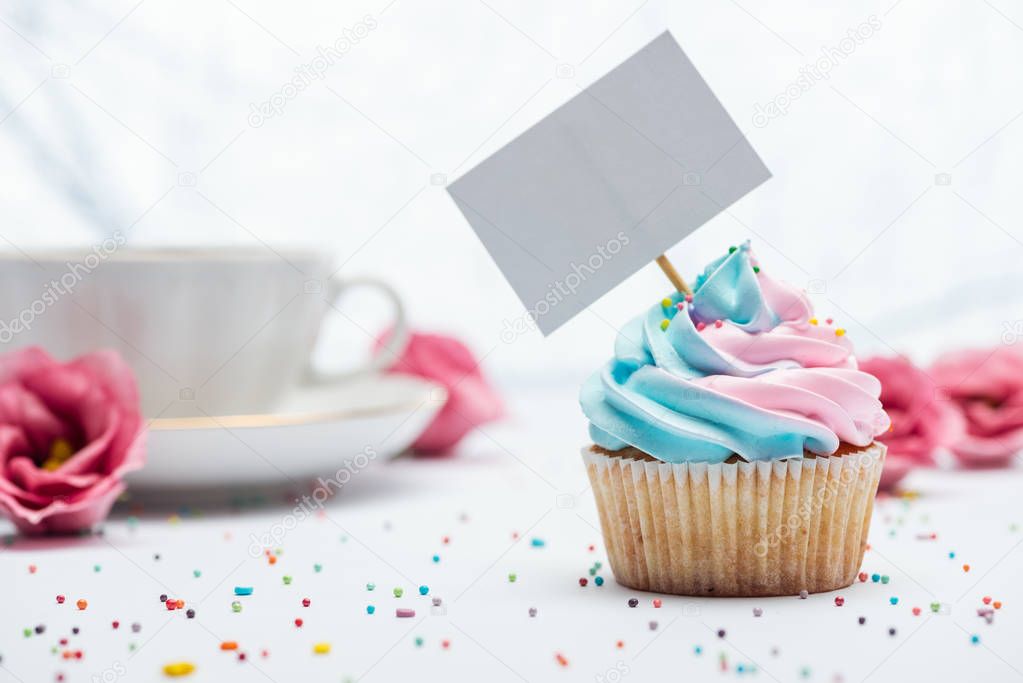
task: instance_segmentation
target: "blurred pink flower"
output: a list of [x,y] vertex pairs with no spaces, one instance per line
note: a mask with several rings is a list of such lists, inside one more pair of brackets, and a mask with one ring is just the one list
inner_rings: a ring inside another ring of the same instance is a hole
[[926,373],[901,356],[893,357],[875,357],[859,362],[860,369],[878,378],[882,384],[881,401],[892,422],[890,430],[877,438],[889,447],[879,487],[883,490],[891,489],[916,466],[925,466],[934,464],[934,453],[937,448],[949,446],[960,437],[964,430],[962,418],[942,393],[938,384]]
[[1023,351],[1011,346],[1001,346],[993,349],[980,349],[951,352],[940,357],[929,372],[946,390],[965,418],[966,429],[960,440],[951,447],[962,464],[969,467],[1005,467],[1023,448]]
[[499,396],[482,375],[477,361],[470,350],[458,340],[447,336],[413,332],[401,355],[388,372],[413,375],[433,381],[443,386],[448,394],[447,401],[432,423],[413,445],[414,450],[427,454],[440,454],[448,452],[470,431],[477,426],[501,417],[503,406]]
[[143,425],[133,372],[115,351],[101,351],[85,355],[64,364],[56,361],[40,348],[33,347],[0,355],[0,508],[23,533],[66,533],[88,529],[104,519],[123,488],[122,475],[141,466],[144,462]]

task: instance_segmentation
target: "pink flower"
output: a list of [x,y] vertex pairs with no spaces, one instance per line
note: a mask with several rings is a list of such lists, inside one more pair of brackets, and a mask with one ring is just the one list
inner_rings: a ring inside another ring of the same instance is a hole
[[498,418],[504,413],[501,399],[481,374],[478,362],[466,346],[456,339],[436,334],[412,333],[402,354],[388,372],[414,375],[439,383],[448,391],[447,401],[432,423],[413,445],[414,449],[423,453],[438,454],[448,452],[470,431],[477,426]]
[[101,351],[85,355],[66,363],[58,363],[39,347],[14,351],[0,356],[0,508],[23,533],[66,533],[87,529],[104,519],[123,488],[122,475],[141,466],[144,462],[143,425],[133,372],[115,351]]
[[943,385],[951,398],[959,407],[966,421],[966,432],[952,449],[962,464],[972,467],[996,467],[1007,466],[1015,455],[1023,448],[1023,352],[1013,347],[1003,346],[988,350],[967,350],[948,353],[938,359],[930,370],[931,375]]
[[891,489],[915,466],[933,465],[935,449],[950,446],[963,432],[962,418],[942,393],[938,383],[903,356],[889,358],[875,357],[860,362],[858,368],[880,379],[882,387],[880,399],[892,422],[890,430],[877,438],[889,447],[879,487],[884,490]]

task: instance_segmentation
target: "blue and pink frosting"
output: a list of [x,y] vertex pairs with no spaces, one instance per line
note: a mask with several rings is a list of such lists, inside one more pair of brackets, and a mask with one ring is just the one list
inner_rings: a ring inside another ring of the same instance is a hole
[[723,462],[735,454],[748,461],[802,457],[807,452],[821,456],[834,453],[842,443],[864,448],[889,428],[890,421],[879,400],[881,384],[874,376],[858,370],[852,346],[843,329],[816,319],[805,293],[762,272],[747,242],[709,264],[695,281],[692,295],[673,294],[627,324],[616,338],[614,358],[583,384],[580,400],[594,444],[612,452],[632,446],[663,462]]

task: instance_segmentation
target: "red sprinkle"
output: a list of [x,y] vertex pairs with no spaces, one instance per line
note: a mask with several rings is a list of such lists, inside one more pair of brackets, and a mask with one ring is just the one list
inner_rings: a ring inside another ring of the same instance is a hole
[[834,600],[836,606],[840,607],[844,605],[844,597],[840,596],[836,596]]
[[720,328],[723,326],[723,322],[720,320],[716,320],[714,324],[716,328]]
[[921,608],[917,607],[912,607],[912,612],[914,616],[919,616],[921,612]]
[[450,641],[446,639],[445,639],[441,641],[442,648],[447,649],[449,649],[450,645]]
[[118,629],[120,625],[119,621],[115,620],[112,623],[112,628],[114,629]]
[[555,658],[559,665],[566,667],[568,666],[568,660],[564,655],[560,653],[556,653]]
[[698,322],[695,328],[699,331],[703,331],[706,327],[705,323],[701,322]]
[[303,607],[309,607],[311,603],[310,599],[308,598],[304,598],[303,597],[302,602]]
[[985,596],[982,598],[982,602],[986,605],[990,604],[992,602],[992,598],[989,596]]
[[66,599],[64,595],[57,595],[56,598],[56,602],[59,604],[64,604],[64,603]]
[[298,627],[302,627],[303,623],[304,623],[302,619],[297,617],[294,621],[295,626]]
[[866,572],[862,572],[858,574],[858,578],[860,582],[866,582],[868,578],[868,574]]
[[653,599],[652,603],[654,608],[660,608],[662,605],[662,600],[660,599]]
[[580,586],[584,587],[588,585],[588,579],[584,577],[580,577],[578,581]]

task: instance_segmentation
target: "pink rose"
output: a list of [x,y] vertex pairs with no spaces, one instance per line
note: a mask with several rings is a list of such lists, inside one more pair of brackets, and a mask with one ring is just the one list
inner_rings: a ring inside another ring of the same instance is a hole
[[889,447],[879,487],[884,490],[892,489],[914,466],[933,465],[935,449],[950,446],[963,432],[962,418],[941,392],[938,383],[903,356],[893,357],[875,357],[860,362],[858,368],[880,379],[882,387],[880,399],[892,422],[890,430],[877,438]]
[[16,350],[0,357],[0,508],[22,532],[33,534],[49,532],[66,533],[87,529],[104,519],[123,488],[122,475],[141,466],[144,462],[143,425],[133,372],[115,351],[101,351],[85,355],[66,363],[58,363],[39,347]]
[[931,375],[945,388],[951,398],[959,407],[966,421],[966,432],[953,446],[953,451],[963,465],[974,467],[996,467],[1007,466],[1015,455],[1023,448],[1023,352],[1013,347],[1003,346],[988,350],[967,350],[948,353],[938,359],[930,370]]
[[503,413],[503,406],[497,394],[483,377],[478,362],[466,346],[456,339],[436,334],[412,333],[402,354],[388,372],[407,374],[428,379],[444,386],[448,393],[447,401],[432,423],[413,445],[414,449],[422,453],[437,454],[448,452],[474,427],[499,418]]

